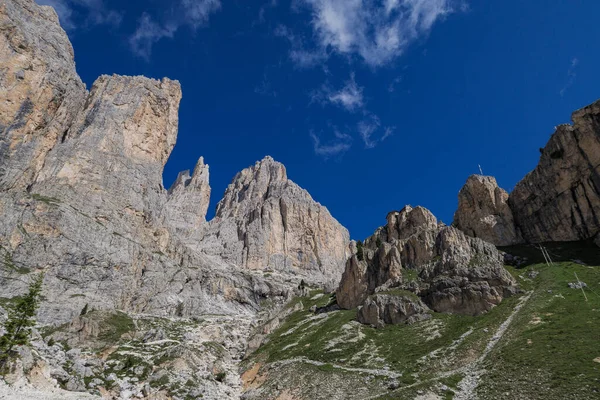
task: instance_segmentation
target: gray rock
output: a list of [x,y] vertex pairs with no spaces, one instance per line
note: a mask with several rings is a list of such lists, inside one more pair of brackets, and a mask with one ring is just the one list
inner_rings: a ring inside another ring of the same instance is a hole
[[[365,241],[363,248],[363,260],[358,260],[357,254],[350,258],[336,294],[339,306],[348,309],[354,308],[363,303],[369,296],[378,291],[396,287],[412,291],[419,295],[426,304],[435,311],[470,314],[477,314],[487,311],[501,302],[504,296],[514,293],[516,283],[509,273],[503,268],[503,257],[492,244],[467,236],[458,229],[438,224],[436,218],[427,210],[421,207],[414,208],[407,206],[401,211],[388,214],[388,224]],[[408,270],[413,270],[412,275],[418,275],[417,280],[408,281],[403,276],[408,274]]]
[[510,195],[509,202],[517,225],[528,242],[571,241],[592,238],[600,232],[600,220],[597,216],[600,205],[600,129],[598,128],[600,120],[600,101],[572,113],[572,125],[559,125],[543,150],[537,167],[518,184]]
[[479,238],[499,246],[506,246],[523,242],[517,230],[511,210],[508,204],[509,193],[498,187],[495,178],[488,176],[472,175],[460,191],[458,197],[459,201],[457,210],[454,216],[454,226],[461,230],[470,236]]
[[245,268],[255,270],[271,269],[303,277],[308,283],[326,285],[333,289],[339,281],[348,255],[349,232],[333,218],[325,207],[314,201],[306,191],[287,178],[285,166],[267,156],[263,160],[237,174],[227,189],[223,198],[217,205],[216,217],[210,223],[207,232],[197,247],[208,254],[217,255],[228,261]]
[[582,289],[587,287],[587,284],[579,281],[580,282],[572,282],[568,283],[568,287],[572,289]]
[[387,324],[398,324],[405,323],[410,324],[422,320],[430,318],[429,309],[415,294],[375,294],[367,298],[363,305],[359,308],[357,316],[358,321],[364,324],[372,325],[379,328]]

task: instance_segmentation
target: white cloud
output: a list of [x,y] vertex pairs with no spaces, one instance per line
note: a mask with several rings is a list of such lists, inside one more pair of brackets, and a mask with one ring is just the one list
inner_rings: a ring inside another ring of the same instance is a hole
[[73,30],[81,26],[100,25],[104,24],[116,26],[120,24],[123,16],[120,12],[114,10],[108,9],[103,0],[35,0],[39,5],[47,5],[53,7],[57,13],[62,26],[67,30]]
[[294,65],[300,68],[309,68],[320,64],[328,58],[327,50],[323,48],[308,50],[305,44],[305,40],[301,37],[293,33],[290,29],[283,25],[278,25],[274,32],[276,36],[284,38],[290,43],[291,49],[289,53],[289,57],[293,61]]
[[363,88],[358,86],[355,81],[353,74],[351,78],[341,90],[328,94],[328,100],[332,103],[342,106],[348,110],[352,111],[363,106]]
[[364,106],[363,93],[363,87],[359,87],[352,72],[350,78],[342,88],[335,90],[327,83],[323,84],[320,89],[311,93],[311,102],[318,102],[322,104],[333,104],[341,107],[351,112],[361,108]]
[[137,29],[134,34],[130,37],[129,42],[131,47],[135,54],[149,61],[152,49],[152,46],[162,38],[172,38],[177,29],[176,25],[168,26],[162,26],[153,21],[148,14],[144,13],[139,21]]
[[[298,47],[298,41],[290,40],[292,47],[290,56],[296,61],[320,59],[330,51],[349,57],[356,55],[369,65],[375,67],[386,64],[402,54],[410,44],[421,37],[428,35],[435,22],[442,19],[454,10],[452,6],[455,0],[386,0],[382,1],[368,0],[299,0],[300,3],[308,7],[311,12],[311,25],[317,44],[309,51],[320,56],[311,58],[305,53],[309,52],[305,47]],[[297,57],[299,51],[304,57]]]
[[334,126],[334,133],[335,139],[331,141],[330,140],[327,144],[323,144],[318,136],[311,130],[309,134],[313,142],[313,147],[315,154],[322,156],[326,158],[334,156],[343,154],[351,148],[352,142],[352,137],[349,135],[341,132],[336,128]]
[[135,54],[147,60],[150,58],[153,45],[160,40],[164,38],[172,38],[177,30],[182,26],[187,25],[194,29],[196,29],[207,24],[211,14],[216,12],[221,9],[221,4],[220,0],[180,0],[181,13],[164,24],[157,23],[146,13],[143,14],[138,23],[138,27],[129,40],[130,45]]
[[211,14],[221,9],[221,4],[220,0],[182,0],[181,5],[183,6],[185,13],[185,22],[189,23],[195,28],[203,25],[207,23]]
[[563,97],[566,92],[574,83],[577,75],[576,70],[577,66],[579,65],[579,61],[578,58],[572,58],[571,63],[567,73],[568,79],[566,83],[560,91],[560,96]]
[[358,131],[365,145],[365,148],[374,148],[378,142],[372,138],[373,134],[378,130],[381,124],[379,118],[374,115],[369,115],[367,119],[363,120],[358,123]]
[[395,131],[395,127],[386,127],[383,129],[383,133],[378,139],[376,134],[379,130],[381,126],[380,118],[373,114],[367,113],[365,119],[359,122],[357,126],[358,133],[359,133],[367,149],[373,148],[379,143],[383,141],[392,135]]

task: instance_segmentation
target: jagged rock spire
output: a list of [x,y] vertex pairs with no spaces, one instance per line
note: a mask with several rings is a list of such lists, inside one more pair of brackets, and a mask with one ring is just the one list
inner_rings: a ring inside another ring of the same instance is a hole
[[201,228],[206,221],[206,214],[209,206],[211,190],[209,183],[209,166],[204,163],[204,158],[201,156],[195,167],[192,176],[189,170],[180,172],[176,180],[168,191],[168,198],[165,208],[165,224],[175,229],[176,232],[184,237],[188,237]]

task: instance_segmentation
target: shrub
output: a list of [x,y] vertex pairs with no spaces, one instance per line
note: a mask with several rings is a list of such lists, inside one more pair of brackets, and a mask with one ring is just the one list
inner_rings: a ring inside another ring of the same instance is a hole
[[356,247],[357,245],[357,251],[356,255],[358,260],[361,261],[364,259],[363,245],[362,241],[357,241]]

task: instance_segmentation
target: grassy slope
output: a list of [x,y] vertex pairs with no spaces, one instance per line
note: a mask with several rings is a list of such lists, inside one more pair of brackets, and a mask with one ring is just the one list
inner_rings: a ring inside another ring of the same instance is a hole
[[[302,299],[304,309],[294,313],[271,335],[270,340],[245,362],[244,367],[249,368],[258,362],[262,364],[261,373],[267,379],[254,394],[255,398],[276,398],[284,387],[298,398],[350,398],[412,399],[419,393],[432,392],[450,400],[462,373],[461,368],[472,362],[480,355],[500,324],[509,316],[519,300],[518,296],[506,300],[488,314],[477,317],[435,314],[432,320],[409,326],[401,325],[375,329],[354,322],[356,311],[339,311],[315,316],[307,310],[312,304],[324,305],[329,298]],[[483,399],[579,399],[600,398],[600,364],[592,360],[600,355],[600,268],[565,262],[549,266],[536,264],[520,270],[510,269],[525,291],[533,290],[533,295],[517,315],[504,336],[482,364],[487,370],[480,379],[478,393]],[[574,272],[589,286],[586,291],[589,301],[585,302],[581,291],[568,288],[567,283],[575,281]],[[582,259],[575,246],[570,244],[562,259]],[[586,260],[593,259],[594,253],[600,257],[600,251],[585,246]],[[527,277],[530,270],[538,271],[539,275],[534,280]],[[550,252],[560,254],[559,246],[553,246]],[[385,376],[383,372],[398,373],[398,377]],[[302,357],[317,362],[312,364],[302,361]],[[359,372],[351,368],[363,368],[368,370]]]

